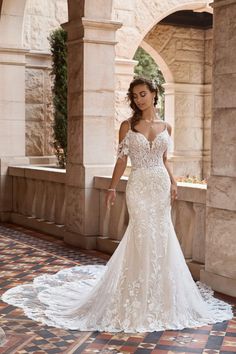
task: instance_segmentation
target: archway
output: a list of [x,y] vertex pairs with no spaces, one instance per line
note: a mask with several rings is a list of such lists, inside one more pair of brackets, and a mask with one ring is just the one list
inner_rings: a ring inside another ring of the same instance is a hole
[[205,11],[213,14],[213,11],[209,4],[212,0],[189,0],[186,4],[186,0],[170,0],[162,1],[154,0],[148,1],[142,0],[122,2],[118,0],[114,0],[112,10],[114,19],[121,21],[123,25],[117,32],[117,39],[118,43],[116,47],[116,56],[120,58],[132,59],[136,50],[147,34],[152,28],[164,18],[173,13],[182,10]]
[[[201,37],[202,42],[199,48],[196,48],[195,53],[188,53],[185,45],[185,53],[190,54],[189,62],[196,53],[197,58],[190,67],[188,61],[179,60],[177,57],[180,53],[171,53],[171,49],[166,46],[165,51],[157,45],[157,40],[154,44],[150,38],[150,33],[158,27],[169,15],[183,11],[190,10],[196,12],[212,13],[212,8],[209,7],[208,2],[202,1],[191,1],[187,4],[183,1],[176,1],[173,5],[173,1],[160,2],[154,0],[148,3],[140,0],[138,4],[131,2],[127,4],[120,4],[114,1],[113,16],[119,19],[122,15],[124,19],[122,28],[118,30],[117,34],[118,42],[116,49],[117,57],[117,62],[122,62],[122,70],[117,68],[117,81],[119,84],[119,97],[122,97],[121,86],[124,98],[127,84],[133,78],[133,68],[135,64],[131,65],[131,61],[138,46],[142,46],[154,58],[161,69],[166,80],[165,89],[165,95],[166,99],[165,110],[166,114],[165,119],[173,125],[174,143],[174,151],[171,161],[175,175],[195,175],[201,178],[209,175],[210,167],[210,109],[204,111],[204,107],[210,107],[211,87],[211,52],[212,34],[209,30],[205,40],[204,35],[193,31],[192,36],[197,43],[197,36]],[[205,50],[204,45],[204,41],[208,45],[206,56],[210,58],[210,62],[205,62],[204,54]],[[124,112],[117,102],[117,113]],[[174,41],[168,33],[166,41],[170,40]],[[188,119],[191,114],[192,119]],[[178,45],[176,38],[175,44]],[[162,46],[165,44],[163,39]],[[164,38],[166,34],[161,35]],[[128,77],[128,69],[130,74]]]

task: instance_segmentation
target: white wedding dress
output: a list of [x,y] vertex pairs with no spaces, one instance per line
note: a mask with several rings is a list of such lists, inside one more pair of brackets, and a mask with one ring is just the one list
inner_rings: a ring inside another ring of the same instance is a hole
[[18,286],[7,291],[2,297],[3,301],[22,308],[27,316],[32,319],[51,326],[83,331],[134,332],[148,332],[199,326],[224,321],[232,318],[231,306],[213,297],[211,289],[201,284],[196,285],[192,278],[185,261],[171,221],[170,186],[170,178],[163,162],[163,154],[167,149],[171,140],[166,127],[151,143],[140,133],[136,133],[130,129],[123,140],[119,145],[118,159],[128,154],[131,160],[132,168],[127,184],[126,198],[129,215],[129,225],[118,247],[106,265],[96,265],[78,266],[60,271],[54,275],[45,274],[34,279],[33,283]]

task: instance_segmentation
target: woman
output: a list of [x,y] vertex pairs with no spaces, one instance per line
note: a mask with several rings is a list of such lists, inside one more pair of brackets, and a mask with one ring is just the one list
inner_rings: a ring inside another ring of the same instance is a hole
[[198,288],[192,278],[184,259],[171,220],[171,204],[177,196],[177,187],[167,163],[166,152],[170,143],[171,125],[156,119],[154,107],[157,102],[157,91],[150,81],[140,78],[131,83],[128,94],[133,112],[133,117],[120,125],[120,141],[117,160],[106,199],[107,208],[114,204],[116,193],[115,189],[125,169],[128,155],[130,156],[132,167],[126,190],[126,197],[129,216],[129,225],[119,245],[113,255],[105,266],[80,266],[61,271],[54,275],[43,275],[34,279],[33,284],[28,284],[8,290],[3,296],[4,301],[23,308],[28,317],[52,326],[84,331],[135,332],[142,332],[200,326],[232,318],[231,306],[212,297],[212,292],[206,287]]

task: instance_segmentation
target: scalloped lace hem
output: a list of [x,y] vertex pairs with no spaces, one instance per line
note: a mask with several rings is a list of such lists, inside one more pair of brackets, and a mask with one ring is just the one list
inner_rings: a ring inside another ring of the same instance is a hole
[[[196,283],[207,309],[205,318],[200,316],[195,313],[183,313],[182,317],[176,318],[170,317],[170,321],[158,319],[154,321],[143,323],[132,325],[131,321],[127,318],[117,318],[116,323],[110,323],[109,317],[105,318],[96,318],[96,314],[91,315],[87,312],[79,311],[87,301],[90,295],[104,274],[108,266],[98,265],[88,265],[64,269],[53,275],[45,274],[34,279],[34,283],[23,285],[10,289],[2,295],[2,300],[14,306],[21,307],[24,311],[25,315],[31,319],[53,327],[84,331],[97,331],[114,332],[137,333],[170,330],[179,330],[187,328],[199,327],[231,319],[233,315],[231,306],[224,302],[215,298],[212,289],[206,285],[200,282]],[[75,303],[77,308],[71,312],[71,308],[75,309]]]

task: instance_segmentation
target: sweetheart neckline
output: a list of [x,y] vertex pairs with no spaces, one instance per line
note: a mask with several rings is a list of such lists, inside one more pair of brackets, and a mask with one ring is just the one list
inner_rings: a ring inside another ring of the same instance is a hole
[[167,127],[166,125],[165,129],[160,132],[161,133],[156,134],[155,138],[152,140],[148,140],[146,136],[142,133],[137,131],[135,132],[131,130],[130,131],[136,134],[138,134],[144,137],[144,138],[149,144],[153,144],[158,137],[163,133],[166,131],[167,131]]

